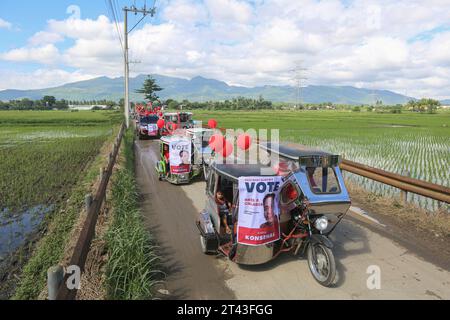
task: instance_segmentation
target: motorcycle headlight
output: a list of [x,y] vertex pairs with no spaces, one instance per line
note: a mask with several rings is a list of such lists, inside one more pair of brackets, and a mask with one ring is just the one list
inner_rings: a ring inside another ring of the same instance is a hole
[[315,228],[320,231],[324,231],[328,226],[328,219],[326,217],[322,216],[322,217],[317,218],[314,223]]

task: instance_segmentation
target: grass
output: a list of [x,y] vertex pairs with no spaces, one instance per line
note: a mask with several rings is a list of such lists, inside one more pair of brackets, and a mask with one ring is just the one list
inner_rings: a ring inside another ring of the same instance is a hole
[[125,136],[124,145],[125,164],[115,175],[112,186],[112,199],[113,215],[111,224],[105,235],[108,255],[109,256],[106,267],[106,286],[108,299],[119,300],[136,300],[151,299],[154,295],[153,288],[156,283],[159,272],[157,268],[159,259],[155,253],[155,247],[151,238],[144,226],[141,214],[139,210],[138,195],[134,173],[133,133],[130,129]]
[[33,125],[36,124],[41,125],[72,126],[83,126],[96,125],[100,123],[107,124],[114,124],[121,120],[121,114],[118,112],[102,111],[82,111],[78,112],[62,111],[0,111],[0,125],[6,125],[17,124],[23,126]]
[[[35,299],[45,285],[47,268],[59,262],[63,255],[66,242],[74,224],[84,203],[84,197],[90,190],[92,182],[97,178],[99,167],[103,161],[98,155],[101,148],[107,140],[113,140],[121,118],[120,114],[112,112],[79,112],[75,113],[60,111],[1,111],[0,116],[0,211],[0,226],[8,225],[10,216],[38,206],[50,208],[41,224],[29,234],[23,234],[22,239],[24,246],[17,251],[25,258],[19,259],[20,279],[12,299]],[[15,252],[9,252],[12,258]],[[35,239],[31,243],[30,238]]]
[[[280,129],[280,141],[290,141],[344,155],[347,159],[401,174],[406,170],[410,172],[411,177],[450,187],[450,150],[450,112],[440,112],[436,114],[422,114],[407,112],[400,114],[378,114],[374,112],[327,111],[265,111],[252,112],[244,111],[195,111],[195,118],[205,122],[212,117],[220,121],[218,126],[228,128]],[[398,195],[398,190],[388,186],[360,177],[348,174],[347,178],[356,183],[363,185],[370,191],[387,196]],[[439,208],[436,201],[409,193],[408,199],[426,209],[433,210]]]

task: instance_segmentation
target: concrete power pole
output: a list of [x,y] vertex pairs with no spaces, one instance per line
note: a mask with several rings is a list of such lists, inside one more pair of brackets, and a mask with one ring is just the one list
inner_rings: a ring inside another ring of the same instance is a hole
[[[129,48],[128,41],[128,36],[141,21],[148,15],[154,16],[156,11],[155,7],[149,10],[147,10],[146,6],[140,9],[136,8],[133,4],[130,8],[126,7],[123,8],[124,14],[124,73],[125,83],[124,104],[126,124],[127,128],[129,127],[129,109],[130,105],[129,96],[129,67],[128,52]],[[142,19],[137,22],[135,26],[128,32],[128,12],[132,12],[136,15],[141,12],[143,15]]]
[[124,38],[125,36],[124,45],[124,75],[125,83],[124,88],[125,86],[124,101],[124,109],[125,113],[126,127],[129,128],[129,104],[130,106],[129,99],[129,73],[128,50],[128,12],[125,6],[124,11]]

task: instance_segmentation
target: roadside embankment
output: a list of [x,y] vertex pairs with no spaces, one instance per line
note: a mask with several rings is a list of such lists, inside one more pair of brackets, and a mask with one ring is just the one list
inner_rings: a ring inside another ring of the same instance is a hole
[[155,296],[154,288],[162,276],[158,269],[159,258],[155,253],[156,248],[150,234],[145,230],[139,206],[139,193],[136,185],[134,164],[133,131],[129,130],[125,135],[120,151],[118,160],[115,166],[107,194],[107,201],[99,217],[96,227],[96,236],[92,243],[81,282],[81,288],[77,295],[77,300],[134,300],[151,299]]

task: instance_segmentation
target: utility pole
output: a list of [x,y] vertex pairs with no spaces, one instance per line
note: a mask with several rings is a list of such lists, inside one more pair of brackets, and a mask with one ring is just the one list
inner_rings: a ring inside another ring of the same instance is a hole
[[[126,124],[127,128],[129,127],[129,108],[130,104],[129,97],[129,65],[130,63],[128,59],[128,52],[129,48],[128,41],[128,36],[134,29],[147,15],[151,15],[152,18],[156,12],[155,6],[149,10],[145,6],[139,9],[134,5],[130,7],[123,7],[124,15],[124,67],[125,89],[125,93],[124,104]],[[136,25],[128,32],[128,12],[132,12],[136,15],[139,13],[143,14],[142,19],[138,21]]]

